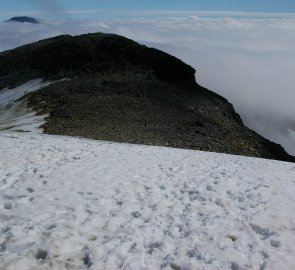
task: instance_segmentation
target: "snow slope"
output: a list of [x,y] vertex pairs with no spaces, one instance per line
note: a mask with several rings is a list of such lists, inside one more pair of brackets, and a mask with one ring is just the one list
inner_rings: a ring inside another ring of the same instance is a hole
[[27,82],[13,89],[7,88],[0,90],[0,130],[10,130],[27,132],[30,131],[38,132],[38,133],[42,132],[39,128],[44,122],[45,115],[39,116],[31,109],[27,108],[26,104],[26,100],[20,100],[25,94],[39,90],[53,82],[45,82],[41,79],[36,79]]
[[214,153],[158,147],[113,143],[66,137],[2,132],[0,136],[0,269],[24,270],[59,269],[136,269],[193,269],[295,269],[295,196],[295,164]]

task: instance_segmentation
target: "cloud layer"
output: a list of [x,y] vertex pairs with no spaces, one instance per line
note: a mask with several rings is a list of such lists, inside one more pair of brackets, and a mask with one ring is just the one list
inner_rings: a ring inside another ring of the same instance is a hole
[[228,98],[248,126],[263,135],[281,144],[291,153],[295,154],[295,24],[295,18],[262,18],[258,19],[236,18],[201,18],[194,16],[181,16],[156,19],[143,19],[123,20],[119,19],[105,20],[53,22],[44,22],[40,25],[0,23],[0,51],[8,49],[37,40],[61,34],[77,34],[102,31],[120,34],[133,39],[141,43],[161,49],[176,56],[196,68],[197,72],[197,81],[204,86]]

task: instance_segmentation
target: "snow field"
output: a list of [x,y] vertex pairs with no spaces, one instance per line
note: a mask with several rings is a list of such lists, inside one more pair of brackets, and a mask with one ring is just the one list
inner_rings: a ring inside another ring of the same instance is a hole
[[290,163],[214,153],[159,147],[113,143],[58,136],[5,132],[0,135],[0,269],[11,270],[42,269],[124,269],[128,270],[167,269],[231,269],[235,270],[250,269],[295,269],[295,216],[294,211],[295,165]]

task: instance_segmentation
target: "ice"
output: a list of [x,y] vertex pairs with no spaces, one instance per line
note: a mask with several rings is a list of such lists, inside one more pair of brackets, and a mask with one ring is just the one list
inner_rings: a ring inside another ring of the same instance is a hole
[[295,269],[295,196],[295,165],[291,163],[189,150],[115,143],[49,135],[9,132],[0,132],[0,269],[10,270],[47,269],[136,269],[271,269]]

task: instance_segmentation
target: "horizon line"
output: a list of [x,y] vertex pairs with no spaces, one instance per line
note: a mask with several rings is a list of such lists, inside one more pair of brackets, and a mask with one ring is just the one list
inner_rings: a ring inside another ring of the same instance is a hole
[[110,18],[116,15],[137,15],[134,17],[139,17],[145,15],[151,15],[149,16],[157,15],[161,15],[166,16],[170,15],[179,16],[184,15],[189,16],[214,17],[246,17],[269,18],[295,18],[295,12],[261,12],[255,11],[251,12],[237,11],[221,11],[197,10],[193,11],[189,10],[130,10],[122,10],[106,9],[100,10],[96,9],[94,10],[59,10],[53,11],[37,10],[15,11],[0,11],[0,17],[11,16],[16,16],[25,15],[29,16],[40,15],[76,15],[99,14],[111,14]]

